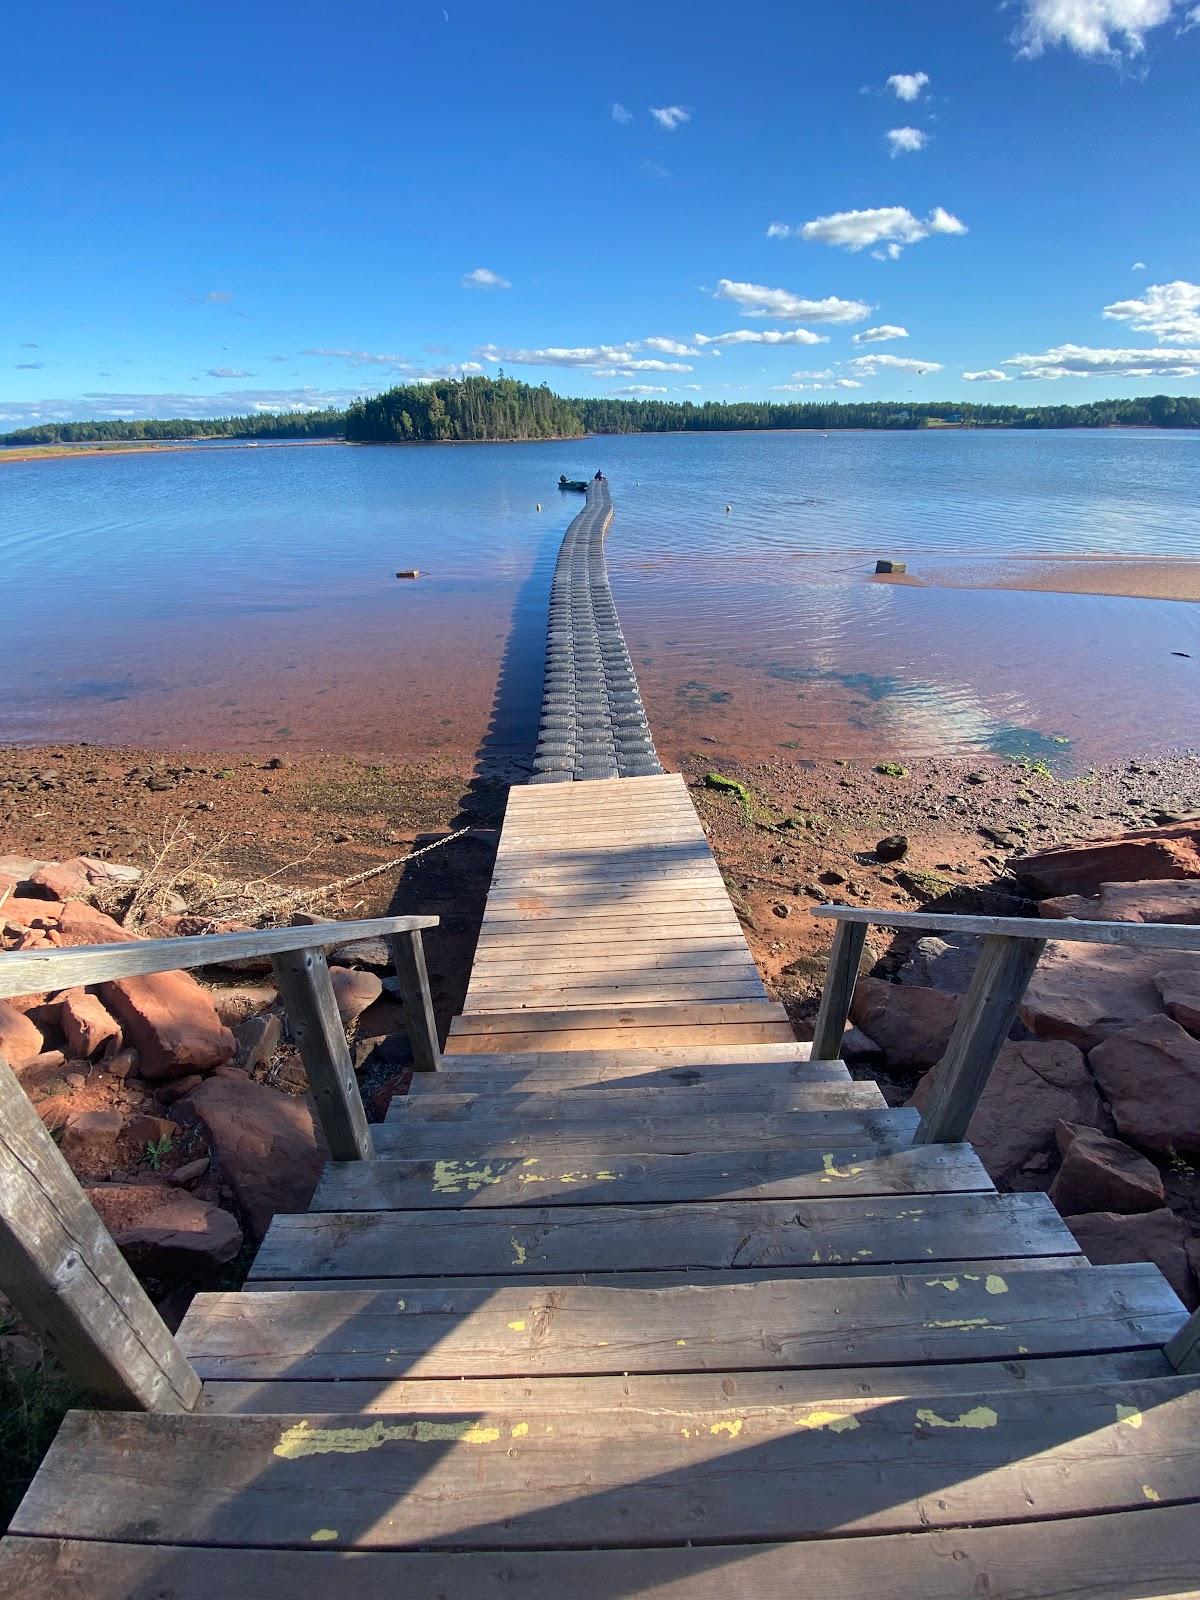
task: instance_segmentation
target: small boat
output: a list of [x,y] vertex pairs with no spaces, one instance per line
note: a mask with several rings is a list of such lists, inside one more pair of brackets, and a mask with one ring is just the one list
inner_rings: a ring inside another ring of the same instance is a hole
[[586,493],[588,488],[587,482],[579,480],[570,480],[561,474],[558,483],[559,490],[572,491]]

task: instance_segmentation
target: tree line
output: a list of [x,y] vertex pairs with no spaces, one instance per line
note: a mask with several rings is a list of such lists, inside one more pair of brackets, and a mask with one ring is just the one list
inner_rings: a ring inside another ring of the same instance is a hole
[[206,438],[298,438],[341,437],[358,442],[488,441],[575,438],[588,434],[814,429],[910,430],[946,426],[1019,429],[1103,428],[1117,426],[1200,427],[1200,397],[1162,395],[1042,406],[961,401],[923,402],[822,401],[706,402],[560,397],[544,385],[532,386],[502,375],[497,378],[471,377],[398,386],[346,408],[207,419],[136,420],[46,423],[0,435],[0,443],[14,445]]

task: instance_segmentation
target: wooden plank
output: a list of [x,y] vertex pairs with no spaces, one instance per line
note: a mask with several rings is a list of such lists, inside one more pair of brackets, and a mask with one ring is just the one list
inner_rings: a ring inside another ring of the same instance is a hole
[[639,1600],[727,1600],[735,1587],[740,1600],[795,1600],[805,1595],[851,1600],[879,1592],[880,1573],[886,1573],[886,1600],[1022,1600],[1033,1595],[1048,1600],[1160,1600],[1164,1596],[1193,1596],[1200,1562],[1200,1520],[1190,1503],[1107,1515],[784,1544],[525,1552],[339,1552],[239,1549],[12,1538],[0,1544],[0,1595],[36,1600],[125,1600],[169,1593],[172,1600],[211,1600],[214,1595],[250,1595],[259,1600],[292,1600],[300,1594],[318,1594],[331,1600],[396,1600],[397,1595],[436,1595],[441,1600],[560,1600],[565,1593],[591,1597],[639,1596]]
[[4,1057],[0,1055],[0,1284],[19,1314],[41,1334],[51,1352],[71,1376],[102,1404],[161,1410],[186,1410],[197,1404],[201,1383],[105,1228]]
[[1003,1295],[962,1279],[955,1289],[923,1276],[859,1276],[651,1290],[578,1287],[520,1290],[432,1289],[405,1297],[347,1291],[196,1295],[178,1336],[202,1379],[310,1379],[546,1375],[845,1365],[849,1353],[861,1366],[999,1359],[1162,1346],[1186,1316],[1157,1268],[1140,1264],[1096,1267],[1086,1272],[1007,1272]]
[[1009,936],[1044,941],[1097,943],[1180,950],[1200,950],[1200,927],[1187,925],[1056,919],[1047,924],[1046,919],[915,912],[893,912],[860,907],[822,906],[809,909],[812,916],[865,923],[894,929]]
[[719,1005],[665,1004],[651,1012],[627,1013],[616,1005],[606,1013],[581,1018],[570,1008],[537,1012],[502,1012],[468,1018],[457,1017],[451,1025],[451,1036],[456,1037],[477,1033],[494,1033],[544,1031],[553,1032],[569,1030],[574,1027],[592,1029],[602,1027],[641,1027],[659,1024],[672,1026],[750,1023],[786,1020],[786,1011],[779,1003],[754,1001]]
[[344,1208],[322,1202],[310,1213],[273,1219],[254,1271],[256,1279],[346,1276],[439,1277],[503,1275],[537,1283],[545,1273],[648,1273],[695,1270],[772,1272],[777,1268],[881,1265],[924,1271],[933,1237],[940,1262],[1003,1259],[1019,1269],[1023,1257],[1075,1255],[1079,1246],[1044,1196],[943,1192],[988,1180],[966,1160],[937,1172],[899,1171],[890,1187],[885,1178],[873,1197],[763,1201],[543,1206],[472,1211],[399,1211],[353,1204],[362,1185],[330,1183],[328,1201],[348,1200]]
[[280,952],[306,948],[329,948],[361,939],[437,926],[439,917],[393,917],[157,940],[133,940],[129,943],[4,953],[0,955],[0,997],[68,988],[142,974],[218,965],[255,956],[272,956]]
[[554,973],[584,974],[593,973],[616,973],[637,975],[661,972],[718,969],[735,972],[746,970],[758,973],[746,946],[730,941],[722,945],[705,945],[677,950],[648,946],[632,952],[615,944],[605,947],[597,954],[564,954],[549,947],[519,957],[502,950],[477,952],[472,971],[472,983],[485,979]]
[[769,1104],[747,1104],[746,1092],[735,1085],[721,1090],[694,1086],[673,1091],[637,1087],[621,1091],[607,1086],[592,1095],[579,1088],[562,1091],[486,1094],[465,1091],[397,1097],[391,1103],[386,1120],[393,1122],[424,1123],[512,1120],[547,1122],[596,1118],[598,1128],[625,1114],[659,1116],[680,1112],[708,1116],[759,1112],[779,1115],[818,1110],[884,1108],[886,1104],[877,1085],[870,1080],[796,1085],[772,1092]]
[[[634,1105],[633,1095],[650,1092],[657,1104],[686,1107],[694,1090],[734,1092],[740,1096],[738,1109],[753,1111],[786,1110],[793,1104],[787,1097],[795,1087],[824,1083],[850,1083],[850,1073],[843,1063],[797,1061],[773,1064],[764,1069],[736,1064],[695,1068],[689,1066],[633,1069],[625,1076],[618,1076],[619,1068],[587,1068],[578,1076],[562,1065],[547,1070],[534,1061],[528,1069],[490,1069],[485,1073],[458,1070],[458,1059],[427,1088],[425,1079],[414,1080],[406,1096],[397,1096],[389,1109],[393,1113],[399,1100],[417,1101],[440,1092],[477,1094],[493,1097],[502,1110],[510,1095],[560,1093],[568,1096],[594,1092],[619,1097],[613,1104]],[[479,1057],[465,1058],[472,1065]]]
[[814,1030],[814,1054],[836,1058],[840,1053],[851,1001],[856,984],[867,930],[864,924],[842,922],[837,924]]
[[633,965],[594,967],[590,970],[570,971],[573,962],[558,968],[547,962],[523,972],[475,970],[470,987],[480,994],[501,993],[518,989],[532,990],[538,986],[549,986],[558,981],[568,987],[586,990],[601,986],[615,988],[624,983],[646,987],[656,985],[671,988],[683,985],[701,985],[714,982],[724,984],[745,984],[748,979],[757,984],[760,994],[765,993],[757,971],[752,962],[744,958],[736,964],[731,961],[716,964],[639,968]]
[[790,1023],[781,1021],[772,1023],[698,1024],[679,1026],[656,1025],[620,1027],[603,1026],[554,1032],[498,1033],[455,1036],[448,1040],[445,1054],[454,1056],[480,1052],[493,1053],[499,1049],[537,1052],[576,1049],[608,1049],[627,1045],[638,1048],[693,1042],[699,1044],[782,1043],[794,1038]]
[[922,1144],[963,1138],[986,1087],[992,1069],[1015,1021],[1028,984],[1046,941],[1022,940],[995,935],[987,936],[939,1069],[938,1079],[923,1114],[917,1138]]
[[1194,1311],[1188,1320],[1171,1339],[1166,1348],[1166,1356],[1175,1371],[1185,1374],[1200,1372],[1200,1312]]
[[370,1160],[375,1152],[323,949],[301,949],[276,953],[272,958],[273,975],[284,1003],[293,1036],[302,1057],[316,1109],[330,1154],[337,1161]]
[[434,1072],[440,1065],[440,1049],[421,935],[419,931],[395,934],[388,940],[403,1006],[406,1030],[413,1055],[414,1066],[418,1072]]
[[558,1378],[491,1378],[348,1381],[335,1384],[282,1379],[267,1383],[211,1382],[205,1388],[206,1408],[218,1413],[298,1413],[336,1410],[360,1413],[481,1413],[518,1407],[530,1414],[578,1409],[591,1412],[690,1406],[715,1410],[735,1404],[757,1407],[872,1397],[957,1395],[972,1386],[994,1393],[1107,1384],[1173,1375],[1160,1350],[1145,1349],[1089,1355],[912,1367],[855,1367],[816,1370],[726,1371]]
[[[700,1150],[687,1154],[617,1153],[586,1166],[568,1154],[556,1159],[555,1124],[545,1127],[541,1155],[457,1159],[416,1156],[365,1164],[338,1163],[326,1168],[310,1206],[313,1211],[368,1211],[585,1205],[603,1207],[714,1200],[727,1202],[843,1195],[914,1195],[936,1190],[990,1190],[992,1182],[968,1146],[936,1146],[944,1164],[927,1166],[914,1158],[915,1150],[873,1152],[869,1150]],[[407,1128],[412,1143],[436,1150],[440,1141],[429,1126],[417,1124]],[[949,1243],[925,1237],[925,1257],[946,1252]],[[749,1227],[753,1219],[731,1208],[730,1226]],[[908,1214],[913,1219],[923,1216],[926,1208],[915,1205]]]
[[629,1006],[649,1006],[668,1001],[695,1003],[724,1002],[765,997],[766,992],[760,981],[741,979],[730,982],[701,982],[634,984],[613,984],[600,988],[578,988],[573,986],[541,985],[531,990],[511,989],[474,995],[471,1004],[464,1004],[463,1014],[494,1013],[498,1005],[515,1010],[526,1004],[532,1008],[553,1005],[582,1009],[612,1006],[614,1002]]
[[729,906],[724,914],[705,918],[702,925],[682,913],[657,914],[640,918],[632,916],[625,919],[629,929],[613,926],[612,918],[596,924],[583,919],[558,919],[564,926],[545,928],[534,925],[523,927],[511,922],[502,930],[485,922],[482,927],[480,943],[515,948],[531,948],[554,940],[562,944],[606,942],[624,947],[665,943],[671,948],[686,948],[693,943],[746,944],[741,925]]
[[[541,1059],[532,1061],[523,1053],[500,1052],[489,1055],[475,1055],[445,1066],[446,1073],[473,1076],[505,1072],[563,1074],[576,1082],[593,1073],[598,1079],[635,1078],[643,1074],[716,1070],[780,1067],[782,1081],[793,1066],[819,1066],[843,1068],[842,1062],[812,1062],[809,1057],[810,1044],[794,1040],[784,1043],[753,1045],[694,1045],[588,1051],[542,1052]],[[437,1086],[423,1078],[413,1088],[423,1091]]]

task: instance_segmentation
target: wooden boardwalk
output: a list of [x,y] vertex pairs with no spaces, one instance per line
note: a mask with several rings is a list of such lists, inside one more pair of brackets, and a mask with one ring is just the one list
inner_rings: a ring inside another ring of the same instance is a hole
[[420,1074],[375,1133],[375,1159],[329,1163],[307,1214],[275,1218],[241,1292],[197,1295],[178,1336],[205,1389],[194,1413],[73,1412],[64,1425],[1,1547],[0,1595],[73,1600],[211,1600],[215,1596],[446,1600],[691,1600],[892,1597],[937,1600],[1162,1596],[1200,1593],[1200,1378],[1178,1376],[1162,1351],[1186,1314],[1154,1266],[1090,1266],[1044,1194],[998,1194],[969,1145],[914,1143],[917,1121],[834,1061],[812,1061],[764,990],[681,778],[649,777],[544,785],[512,792],[471,984],[440,1072]]

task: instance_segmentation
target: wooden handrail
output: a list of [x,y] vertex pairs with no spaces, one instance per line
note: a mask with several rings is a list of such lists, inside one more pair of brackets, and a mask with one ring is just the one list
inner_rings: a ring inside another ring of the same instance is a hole
[[897,912],[865,907],[826,905],[810,908],[810,914],[817,918],[887,927],[899,931],[914,930],[933,931],[944,930],[988,936],[997,935],[1013,938],[1122,945],[1200,952],[1200,925],[1062,919],[1026,918],[926,912]]
[[0,997],[62,989],[151,973],[216,966],[256,956],[272,956],[289,951],[314,948],[325,949],[373,937],[388,937],[438,926],[439,918],[427,916],[395,916],[340,923],[336,922],[174,938],[0,953]]

